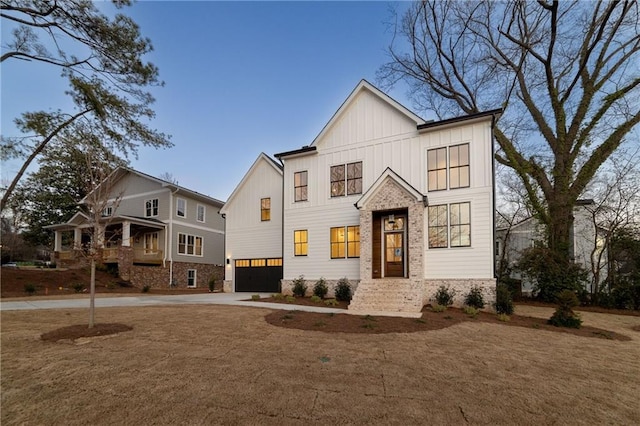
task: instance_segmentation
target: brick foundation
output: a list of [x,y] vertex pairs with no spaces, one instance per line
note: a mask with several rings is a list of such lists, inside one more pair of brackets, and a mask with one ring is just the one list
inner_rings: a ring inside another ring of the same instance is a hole
[[[215,279],[219,290],[221,286],[224,275],[224,268],[219,265],[179,262],[174,262],[173,269],[173,278],[177,288],[187,288],[187,270],[192,269],[196,269],[196,288],[208,288],[208,284],[211,279]],[[170,262],[166,262],[165,266],[132,265],[130,268],[130,281],[134,286],[142,288],[143,286],[148,285],[152,288],[168,288],[170,277]]]

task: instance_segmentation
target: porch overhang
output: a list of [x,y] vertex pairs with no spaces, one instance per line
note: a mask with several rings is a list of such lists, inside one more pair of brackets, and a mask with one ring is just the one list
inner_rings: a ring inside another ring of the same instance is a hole
[[415,199],[418,202],[422,202],[425,207],[428,206],[428,200],[426,195],[424,195],[390,168],[387,168],[361,197],[354,205],[358,209],[365,208],[369,201],[375,198],[378,192],[384,185],[387,180],[391,180],[404,190],[410,197]]

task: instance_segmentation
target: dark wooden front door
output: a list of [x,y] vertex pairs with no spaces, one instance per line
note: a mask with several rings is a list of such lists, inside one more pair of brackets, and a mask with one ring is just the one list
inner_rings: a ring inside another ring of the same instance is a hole
[[385,277],[404,277],[404,254],[405,250],[404,245],[404,231],[398,232],[385,232]]
[[407,254],[407,211],[405,210],[387,212],[374,212],[372,219],[373,226],[372,233],[372,278],[393,277],[404,277],[408,276]]

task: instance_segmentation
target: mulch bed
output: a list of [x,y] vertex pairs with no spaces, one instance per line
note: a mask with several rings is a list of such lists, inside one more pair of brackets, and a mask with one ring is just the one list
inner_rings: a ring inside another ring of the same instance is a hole
[[361,316],[346,314],[320,313],[297,311],[275,311],[266,315],[265,320],[270,324],[276,326],[295,329],[320,331],[332,333],[340,332],[347,333],[405,333],[438,330],[464,322],[480,322],[537,329],[571,334],[584,337],[592,337],[612,340],[627,341],[632,340],[627,336],[607,330],[586,326],[579,329],[574,329],[557,327],[547,324],[545,319],[514,315],[506,322],[500,321],[495,314],[481,312],[474,317],[464,313],[461,309],[449,308],[445,311],[437,313],[426,307],[421,318],[411,318],[372,316]]
[[294,302],[288,302],[286,299],[270,297],[267,298],[262,298],[256,301],[273,303],[290,304],[300,305],[321,307],[343,309],[348,309],[349,302],[337,301],[337,305],[328,305],[323,302],[313,302],[310,297],[296,297]]
[[41,339],[45,341],[54,342],[62,340],[75,340],[81,338],[104,336],[110,335],[132,330],[134,327],[118,323],[101,323],[93,325],[95,326],[89,329],[87,324],[74,325],[61,328],[42,334]]
[[[580,311],[600,313],[620,315],[631,316],[640,316],[640,311],[636,310],[614,309],[605,308],[598,306],[578,306],[572,309],[575,311]],[[542,307],[556,308],[557,304],[543,302],[531,299],[523,299],[513,302],[517,305],[537,306]]]

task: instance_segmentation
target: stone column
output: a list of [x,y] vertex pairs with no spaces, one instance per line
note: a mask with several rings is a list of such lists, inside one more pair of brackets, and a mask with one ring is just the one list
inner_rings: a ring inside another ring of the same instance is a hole
[[133,248],[129,246],[120,246],[118,250],[118,269],[120,278],[128,282],[131,278],[131,269],[133,262]]

